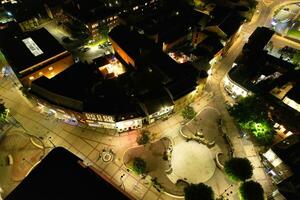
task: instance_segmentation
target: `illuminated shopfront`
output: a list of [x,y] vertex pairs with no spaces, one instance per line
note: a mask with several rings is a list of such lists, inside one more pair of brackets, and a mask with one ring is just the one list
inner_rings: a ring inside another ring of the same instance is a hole
[[89,126],[96,127],[111,129],[115,129],[115,121],[113,116],[99,114],[89,113],[84,113],[85,121]]
[[105,128],[110,129],[115,129],[119,132],[122,132],[135,129],[142,128],[142,118],[136,118],[122,121],[118,121],[116,122],[113,116],[99,114],[89,113],[84,113],[85,119],[86,117],[85,121],[89,126]]
[[59,120],[63,121],[65,123],[72,125],[78,125],[78,122],[76,117],[75,114],[71,113],[67,113],[66,111],[56,108],[53,108],[43,104],[39,102],[38,105],[38,109],[48,117],[50,117],[52,116]]
[[121,132],[130,130],[135,129],[142,128],[142,118],[134,118],[136,119],[132,119],[123,121],[116,122],[116,128],[118,132]]
[[150,115],[149,114],[148,120],[149,118],[148,122],[150,123],[154,123],[153,122],[166,116],[172,113],[172,112],[174,108],[174,106],[168,106],[161,108],[161,110]]
[[224,87],[227,92],[234,98],[236,98],[240,96],[245,97],[247,97],[250,93],[249,91],[233,81],[229,78],[228,74],[227,74],[224,79]]

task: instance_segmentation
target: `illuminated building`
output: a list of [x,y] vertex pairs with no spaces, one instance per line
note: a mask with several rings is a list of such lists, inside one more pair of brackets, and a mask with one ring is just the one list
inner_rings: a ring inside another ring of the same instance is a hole
[[[77,63],[54,77],[49,79],[44,76],[37,79],[33,80],[30,91],[34,98],[43,109],[50,111],[58,118],[74,125],[81,123],[91,126],[117,130],[121,132],[139,128],[146,124],[152,123],[157,120],[167,117],[179,106],[185,105],[191,102],[197,95],[197,79],[198,71],[188,64],[179,64],[172,60],[169,56],[153,46],[154,43],[139,37],[135,32],[130,32],[126,27],[117,27],[111,31],[110,36],[116,55],[101,57],[94,60],[93,64]],[[188,99],[183,102],[179,100],[183,98]],[[140,46],[133,45],[134,42]]]
[[62,47],[50,33],[45,29],[43,28],[32,32],[20,33],[15,33],[13,34],[7,30],[2,31],[1,43],[0,44],[1,50],[13,70],[23,85],[30,87],[32,81],[40,77],[44,76],[50,79],[70,66],[74,63],[72,55]]
[[[295,122],[299,120],[300,103],[299,82],[300,71],[296,69],[295,65],[282,59],[281,57],[276,57],[269,53],[266,47],[270,40],[274,36],[274,31],[268,29],[263,27],[258,27],[250,37],[248,43],[244,46],[242,54],[238,57],[224,79],[224,88],[233,98],[241,97],[245,97],[250,94],[257,94],[267,97],[273,122],[284,125],[288,131],[293,132],[297,131],[299,128],[299,123]],[[287,115],[292,117],[287,118]]]
[[299,199],[300,195],[297,188],[299,188],[300,182],[300,176],[299,172],[300,164],[299,160],[300,152],[300,138],[298,134],[294,134],[275,144],[266,152],[262,155],[263,163],[265,167],[267,173],[273,180],[276,184],[277,188],[272,194],[273,199],[280,199],[279,197],[283,196],[287,199]]

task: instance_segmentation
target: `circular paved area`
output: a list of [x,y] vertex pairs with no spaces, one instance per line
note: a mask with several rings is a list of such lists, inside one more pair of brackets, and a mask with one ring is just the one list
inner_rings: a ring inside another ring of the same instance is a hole
[[194,141],[188,142],[183,142],[175,146],[174,147],[172,153],[172,158],[171,163],[173,171],[172,174],[178,178],[187,181],[187,182],[196,184],[201,182],[205,182],[210,179],[213,175],[216,167],[211,153],[207,146],[198,143]]

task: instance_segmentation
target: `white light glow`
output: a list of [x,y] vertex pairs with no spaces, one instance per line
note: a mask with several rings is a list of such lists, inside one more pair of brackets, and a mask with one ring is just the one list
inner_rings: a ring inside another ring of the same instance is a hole
[[23,42],[26,46],[31,52],[34,56],[37,56],[43,54],[43,52],[38,46],[32,39],[33,38],[28,37],[30,38],[27,38],[22,40]]

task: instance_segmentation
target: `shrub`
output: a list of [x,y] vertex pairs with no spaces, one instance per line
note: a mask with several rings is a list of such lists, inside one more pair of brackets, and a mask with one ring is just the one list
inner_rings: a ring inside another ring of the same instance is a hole
[[243,183],[242,183],[240,187],[239,188],[239,198],[242,200],[264,200],[264,192],[262,187],[259,183],[252,181],[248,181]]
[[225,162],[224,169],[225,173],[231,180],[236,181],[244,181],[252,177],[253,173],[253,168],[249,160],[245,158],[231,158],[231,159]]
[[134,171],[139,174],[144,174],[146,170],[146,163],[143,159],[139,157],[135,157],[133,161],[133,171]]
[[214,198],[214,193],[211,187],[202,183],[198,183],[200,184],[191,184],[188,186],[184,188],[185,200],[213,200]]

